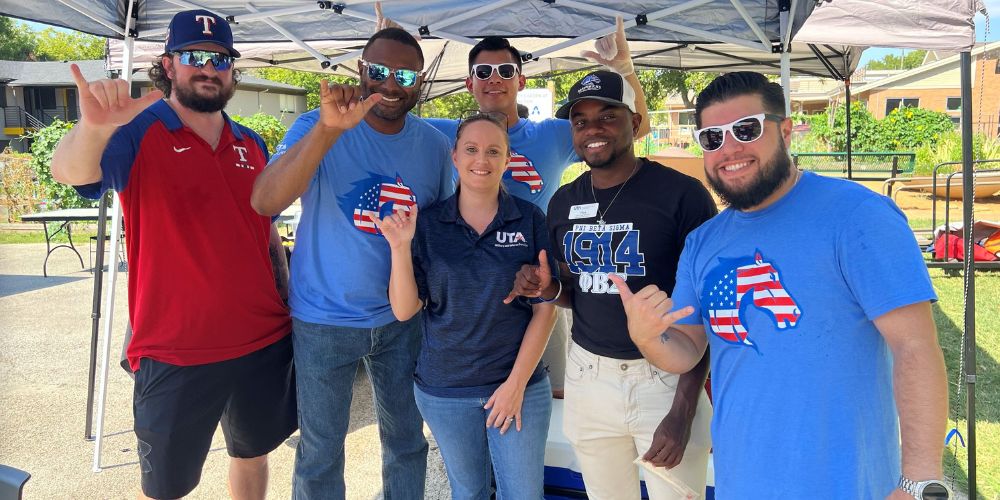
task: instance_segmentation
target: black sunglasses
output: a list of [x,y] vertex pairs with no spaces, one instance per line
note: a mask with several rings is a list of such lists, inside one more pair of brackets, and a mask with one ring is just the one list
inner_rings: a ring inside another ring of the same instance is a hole
[[481,120],[483,119],[491,121],[502,127],[505,130],[507,130],[508,124],[508,118],[505,113],[498,111],[468,110],[461,114],[460,122]]

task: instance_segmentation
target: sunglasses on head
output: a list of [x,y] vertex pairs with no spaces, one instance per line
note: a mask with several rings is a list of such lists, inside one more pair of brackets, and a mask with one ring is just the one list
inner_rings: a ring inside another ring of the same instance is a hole
[[471,74],[480,80],[488,80],[492,75],[495,70],[502,79],[507,80],[513,78],[519,73],[516,64],[510,63],[491,64],[483,63],[472,65]]
[[401,87],[413,87],[422,73],[415,70],[405,69],[395,69],[381,64],[369,62],[362,59],[360,62],[367,67],[367,74],[369,79],[380,82],[387,80],[392,74],[397,82]]
[[764,113],[754,115],[744,117],[727,124],[707,127],[694,131],[694,137],[704,151],[715,151],[721,148],[724,143],[727,130],[740,143],[750,143],[759,139],[763,133],[765,119],[781,123],[785,118],[781,116]]
[[179,57],[178,59],[181,64],[198,68],[204,67],[207,62],[211,61],[213,66],[216,71],[224,71],[229,69],[233,66],[235,59],[233,56],[216,52],[197,50],[184,50],[173,53]]
[[495,123],[500,126],[505,130],[507,129],[507,124],[508,118],[506,114],[502,112],[496,111],[468,110],[462,113],[461,120],[462,122],[472,120],[486,119]]

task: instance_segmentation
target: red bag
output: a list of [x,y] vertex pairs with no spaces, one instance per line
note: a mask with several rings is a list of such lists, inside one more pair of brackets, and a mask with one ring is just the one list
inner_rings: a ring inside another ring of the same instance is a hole
[[[962,239],[958,236],[951,234],[942,234],[935,240],[934,247],[934,258],[940,260],[945,258],[945,251],[947,248],[947,257],[950,259],[964,260],[963,243]],[[987,250],[982,246],[978,244],[974,244],[974,261],[994,261],[999,260],[997,256]]]

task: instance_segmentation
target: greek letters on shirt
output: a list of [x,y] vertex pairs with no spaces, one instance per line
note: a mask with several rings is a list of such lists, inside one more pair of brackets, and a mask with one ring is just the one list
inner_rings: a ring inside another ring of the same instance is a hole
[[570,272],[579,276],[579,288],[582,293],[603,294],[618,294],[618,290],[608,278],[611,273],[618,274],[627,280],[627,276],[645,276],[646,272],[644,255],[640,250],[640,231],[633,228],[633,223],[616,223],[607,225],[587,224],[574,224],[572,230],[565,233],[563,240],[564,259],[568,264]]

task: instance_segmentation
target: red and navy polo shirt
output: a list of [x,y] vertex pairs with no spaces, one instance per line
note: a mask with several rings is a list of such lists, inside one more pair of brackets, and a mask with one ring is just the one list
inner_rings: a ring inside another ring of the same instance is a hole
[[102,179],[99,183],[76,187],[81,194],[95,199],[109,188],[118,191],[123,208],[129,265],[128,290],[133,337],[126,353],[134,371],[143,356],[175,365],[196,365],[232,359],[266,347],[287,335],[291,328],[289,313],[276,291],[269,253],[270,219],[255,212],[249,203],[253,184],[269,160],[266,147],[259,135],[225,117],[225,126],[216,150],[184,124],[166,101],[158,101],[115,132],[101,159]]

